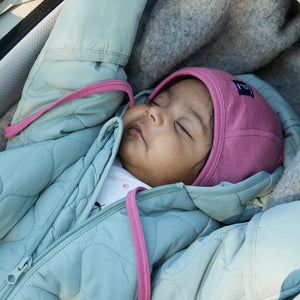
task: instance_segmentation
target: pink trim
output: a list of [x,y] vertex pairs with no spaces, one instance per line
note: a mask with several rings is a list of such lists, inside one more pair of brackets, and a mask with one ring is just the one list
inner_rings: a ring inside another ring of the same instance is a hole
[[140,221],[138,209],[136,203],[136,193],[146,189],[143,187],[139,187],[127,193],[126,204],[129,221],[131,230],[135,253],[136,261],[137,272],[138,282],[138,300],[150,300],[151,291],[150,276],[148,256],[142,226]]
[[108,81],[99,82],[85,87],[70,93],[37,112],[36,112],[17,123],[12,125],[7,125],[5,128],[5,137],[9,138],[17,134],[46,112],[53,108],[58,106],[66,102],[79,98],[88,96],[94,94],[111,91],[122,91],[127,93],[129,97],[130,103],[130,107],[134,105],[133,95],[131,86],[126,81],[120,80],[106,80]]

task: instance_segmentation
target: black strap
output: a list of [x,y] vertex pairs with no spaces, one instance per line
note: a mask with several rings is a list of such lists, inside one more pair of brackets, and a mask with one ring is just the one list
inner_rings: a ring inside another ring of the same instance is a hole
[[47,15],[64,0],[45,0],[39,5],[27,16],[12,29],[0,40],[0,60],[29,32]]

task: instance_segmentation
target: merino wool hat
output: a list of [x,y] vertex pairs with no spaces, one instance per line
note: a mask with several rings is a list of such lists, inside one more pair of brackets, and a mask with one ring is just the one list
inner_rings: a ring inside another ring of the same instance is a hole
[[214,109],[214,131],[212,148],[206,163],[200,172],[193,185],[200,186],[214,186],[224,181],[234,183],[239,182],[249,177],[262,170],[271,173],[283,162],[283,144],[282,129],[278,117],[260,93],[252,86],[230,74],[220,70],[214,69],[193,67],[182,69],[170,75],[155,88],[147,100],[149,102],[164,89],[172,83],[191,76],[197,78],[205,84],[210,94]]

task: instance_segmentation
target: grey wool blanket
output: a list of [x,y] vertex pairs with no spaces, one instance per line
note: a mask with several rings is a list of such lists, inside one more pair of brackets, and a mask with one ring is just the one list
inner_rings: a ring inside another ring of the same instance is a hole
[[300,89],[299,85],[300,47],[300,4],[295,0],[243,0],[239,1],[229,0],[188,0],[184,1],[176,0],[150,0],[146,8],[139,29],[131,58],[127,67],[128,78],[136,92],[154,85],[157,81],[179,68],[190,66],[203,66],[221,69],[233,74],[255,73],[279,90],[279,92],[297,107],[299,106]]
[[[140,23],[132,54],[126,69],[129,81],[135,92],[154,86],[157,82],[170,73],[180,68],[188,66],[200,66],[218,68],[236,75],[244,73],[254,73],[277,89],[282,95],[294,108],[300,115],[300,3],[296,0],[193,0],[149,0]],[[266,208],[285,202],[300,200],[300,151],[296,156],[293,164],[287,169],[273,194],[273,198]],[[10,121],[14,108],[12,108],[0,119],[0,150],[4,149],[6,141],[3,135],[4,125]]]

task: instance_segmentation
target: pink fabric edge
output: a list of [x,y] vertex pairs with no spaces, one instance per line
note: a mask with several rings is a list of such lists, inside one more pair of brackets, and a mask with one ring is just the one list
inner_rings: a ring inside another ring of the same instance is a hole
[[20,132],[42,115],[53,108],[58,106],[66,102],[79,98],[87,96],[98,93],[106,92],[111,91],[122,91],[127,93],[129,97],[130,103],[130,107],[134,106],[134,101],[133,96],[132,89],[128,82],[121,80],[106,80],[108,81],[99,82],[85,87],[70,93],[37,112],[36,112],[17,123],[12,125],[7,125],[5,128],[5,137],[8,138],[12,137]]
[[151,289],[150,274],[148,256],[142,226],[140,221],[138,209],[136,203],[136,193],[146,189],[143,187],[138,187],[127,194],[126,200],[126,204],[127,210],[131,231],[133,242],[136,260],[137,273],[138,285],[138,300],[150,300],[151,293]]

